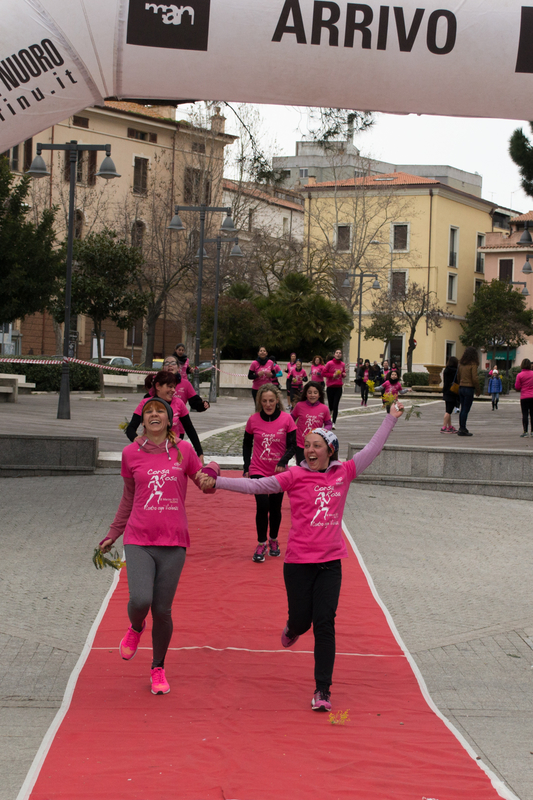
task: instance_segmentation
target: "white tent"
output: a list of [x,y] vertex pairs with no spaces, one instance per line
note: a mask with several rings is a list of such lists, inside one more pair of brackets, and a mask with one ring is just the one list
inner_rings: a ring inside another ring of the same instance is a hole
[[101,104],[107,97],[153,100],[215,99],[232,101],[338,107],[391,112],[533,119],[533,8],[514,0],[429,0],[384,6],[384,0],[357,3],[340,0],[186,0],[179,6],[138,0],[3,0],[0,36],[0,152],[91,104]]

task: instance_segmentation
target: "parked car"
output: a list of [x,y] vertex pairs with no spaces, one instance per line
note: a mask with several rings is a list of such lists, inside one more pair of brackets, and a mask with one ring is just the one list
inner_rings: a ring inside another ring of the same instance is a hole
[[[102,356],[102,363],[109,366],[124,367],[126,368],[134,366],[130,358],[126,357],[118,356]],[[92,358],[92,363],[98,363],[98,358]]]

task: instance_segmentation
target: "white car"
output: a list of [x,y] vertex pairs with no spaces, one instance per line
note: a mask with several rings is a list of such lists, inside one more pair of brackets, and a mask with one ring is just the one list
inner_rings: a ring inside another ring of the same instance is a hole
[[[134,367],[133,363],[130,358],[126,357],[118,356],[102,356],[102,363],[109,366],[122,367]],[[91,359],[94,363],[98,363],[98,359],[96,358]]]

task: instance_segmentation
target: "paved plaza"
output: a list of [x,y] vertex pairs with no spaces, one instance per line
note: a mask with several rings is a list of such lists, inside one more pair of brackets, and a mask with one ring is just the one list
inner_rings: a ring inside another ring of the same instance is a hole
[[[345,518],[380,595],[423,676],[435,704],[470,743],[482,760],[523,800],[533,800],[533,643],[531,502],[354,483],[350,491]],[[66,684],[113,576],[106,571],[96,572],[90,560],[94,545],[105,535],[121,496],[121,479],[117,470],[85,477],[7,478],[0,482],[2,561],[0,601],[0,800],[15,800],[36,751],[61,702]],[[127,442],[117,425],[132,412],[139,398],[98,400],[73,394],[71,421],[56,420],[57,395],[21,396],[19,404],[0,404],[0,433],[73,433],[99,436],[102,451],[119,451]],[[439,433],[443,408],[442,400],[424,405],[421,419],[401,420],[393,434],[394,442],[433,445],[452,440],[454,446],[520,449],[533,447],[533,439],[521,439],[520,413],[517,395],[500,402],[499,412],[491,412],[490,403],[475,403],[468,424],[475,437],[461,440]],[[222,399],[206,413],[190,415],[200,434],[244,423],[252,410],[251,399]],[[366,413],[339,418],[337,430],[343,451],[349,441],[366,442],[384,417],[377,402]],[[357,408],[357,397],[346,393],[341,408]],[[250,519],[250,546],[255,540],[254,524]],[[209,454],[209,439],[203,445]]]

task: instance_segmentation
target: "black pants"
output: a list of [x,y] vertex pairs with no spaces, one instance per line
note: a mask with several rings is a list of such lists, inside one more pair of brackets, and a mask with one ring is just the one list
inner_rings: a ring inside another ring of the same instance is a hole
[[342,386],[331,386],[327,388],[327,395],[328,403],[333,423],[335,423],[338,415],[339,404],[342,394]]
[[341,560],[336,560],[323,563],[300,564],[284,563],[284,576],[288,601],[288,626],[291,634],[300,635],[309,630],[312,623],[315,641],[314,651],[315,667],[314,675],[317,689],[328,692],[332,681],[332,676],[335,658],[335,619],[342,579]]
[[528,420],[531,419],[531,427],[530,429],[533,434],[533,398],[527,398],[525,399],[521,399],[520,402],[522,413],[523,428],[524,432],[528,432]]
[[366,403],[368,400],[369,393],[369,389],[367,383],[363,382],[361,386],[361,397],[363,402]]
[[300,447],[296,446],[296,450],[295,457],[297,464],[298,465],[299,465],[305,460],[304,453],[304,449]]
[[[282,517],[281,509],[283,498],[283,492],[279,493],[264,495],[255,495],[256,505],[256,526],[258,542],[265,542],[268,538],[267,534],[270,526],[270,538],[277,539]],[[258,479],[264,476],[260,475],[250,475],[251,478]]]
[[459,390],[460,405],[459,424],[461,430],[466,429],[466,424],[469,412],[473,403],[475,389],[472,387],[465,387],[461,386]]

